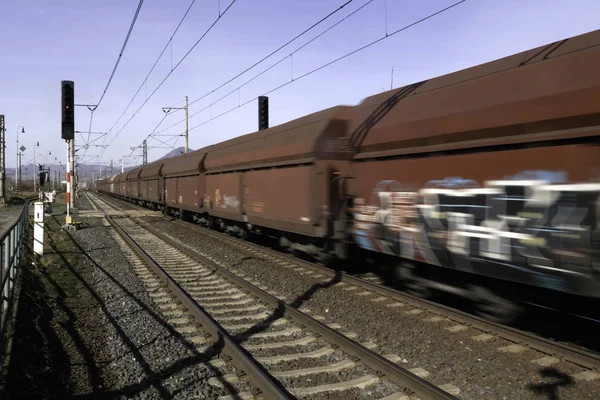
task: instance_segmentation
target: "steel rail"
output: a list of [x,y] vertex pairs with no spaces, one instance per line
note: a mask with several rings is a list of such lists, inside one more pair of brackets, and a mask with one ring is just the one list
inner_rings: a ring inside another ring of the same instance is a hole
[[[512,342],[524,345],[541,352],[553,355],[589,369],[600,370],[600,354],[541,337],[531,333],[490,321],[474,315],[404,293],[395,289],[378,284],[341,272],[341,282],[358,286],[395,300],[408,302],[418,308],[423,308],[433,313],[441,315],[454,321],[486,332],[493,333]],[[338,272],[326,267],[290,256],[263,246],[233,238],[228,235],[217,233],[187,222],[174,221],[178,224],[208,235],[213,235],[223,240],[230,241],[240,246],[247,246],[261,251],[265,253],[306,267],[330,277],[335,276]]]
[[[382,375],[390,381],[402,388],[407,387],[425,400],[452,400],[457,398],[418,376],[329,327],[323,323],[301,312],[290,305],[239,277],[213,261],[190,249],[136,218],[129,218],[145,229],[192,259],[210,267],[243,289],[251,293],[263,301],[278,309],[283,310],[284,315],[291,318],[313,332],[318,334],[332,344],[337,346],[348,355],[358,358],[361,363]],[[111,218],[107,216],[109,221],[117,230],[131,246],[138,252],[142,258],[154,264],[152,269],[161,270],[160,276],[171,287],[177,288],[181,296],[188,301],[199,307],[151,258]],[[216,322],[201,309],[199,310],[208,317],[210,323],[218,327]],[[112,202],[111,207],[117,207]],[[187,305],[182,299],[182,304]]]
[[[243,371],[253,385],[261,390],[266,399],[293,399],[294,397],[281,387],[279,383],[270,376],[242,347],[238,345],[228,332],[224,329],[189,296],[141,247],[115,222],[113,218],[105,214],[106,219],[127,244],[159,277],[182,304],[207,331],[212,337],[216,339],[213,345],[222,347],[223,352],[232,358],[234,364]],[[88,200],[103,212],[105,211],[88,196]]]
[[[534,334],[494,322],[485,319],[438,303],[406,294],[396,289],[372,282],[310,262],[286,255],[281,252],[214,232],[214,235],[224,240],[234,242],[241,246],[247,246],[261,251],[272,256],[301,265],[330,277],[341,274],[341,282],[352,284],[398,301],[406,301],[418,308],[423,308],[438,315],[442,315],[456,322],[487,332],[491,332],[510,341],[527,346],[533,349],[559,357],[586,368],[600,370],[600,354],[541,337]],[[187,227],[194,227],[194,230],[211,235],[212,231],[185,222],[177,221],[179,225]]]
[[208,264],[216,271],[241,287],[272,306],[283,310],[285,315],[306,327],[311,331],[319,334],[329,342],[337,346],[346,353],[359,359],[361,363],[377,372],[400,387],[406,387],[412,390],[423,399],[439,400],[446,399],[457,399],[457,398],[400,366],[329,327],[323,323],[296,309],[292,306],[248,282],[213,261],[186,247],[145,223],[135,218],[131,218],[142,227],[188,256],[204,264]]

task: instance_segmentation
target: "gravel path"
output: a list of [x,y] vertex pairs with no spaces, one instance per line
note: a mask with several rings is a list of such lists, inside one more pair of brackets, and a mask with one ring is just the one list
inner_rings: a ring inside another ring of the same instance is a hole
[[499,338],[482,336],[482,332],[434,316],[426,311],[414,309],[407,305],[379,299],[377,295],[364,293],[362,289],[350,290],[347,286],[337,285],[320,277],[309,276],[306,271],[296,270],[292,267],[286,268],[226,245],[221,241],[198,233],[190,234],[190,229],[172,224],[166,219],[154,221],[143,219],[154,227],[195,248],[235,270],[243,271],[246,278],[254,280],[286,297],[288,302],[311,310],[313,314],[323,316],[328,323],[337,323],[357,333],[359,342],[370,341],[378,345],[375,350],[383,354],[395,353],[401,356],[399,361],[437,385],[452,384],[460,390],[460,397],[466,399],[597,399],[600,392],[600,379],[587,381],[584,369],[567,362],[559,362],[546,366],[540,365],[547,361],[551,362],[556,360],[541,359],[547,355],[531,350],[524,350],[518,347],[506,347],[514,344]]
[[[85,228],[73,233],[74,243],[60,228],[56,221],[50,218],[46,228],[53,232],[50,239],[46,239],[47,247],[46,257],[54,257],[61,261],[52,265],[26,267],[16,327],[12,361],[9,372],[9,387],[3,398],[64,398],[76,396],[89,396],[103,398],[134,398],[138,399],[183,398],[215,399],[229,391],[208,384],[208,380],[222,372],[207,364],[210,357],[201,353],[168,323],[132,269],[131,265],[110,232],[100,219],[86,219]],[[82,197],[80,208],[84,209],[88,203]]]

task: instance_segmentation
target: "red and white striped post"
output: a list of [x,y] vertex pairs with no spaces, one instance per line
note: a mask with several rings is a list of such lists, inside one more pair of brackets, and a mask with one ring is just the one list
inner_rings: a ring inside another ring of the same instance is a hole
[[67,212],[66,217],[66,225],[70,225],[72,223],[72,219],[70,214],[71,202],[71,193],[70,176],[71,154],[71,145],[69,140],[66,140],[67,146],[67,154],[66,177],[66,208]]

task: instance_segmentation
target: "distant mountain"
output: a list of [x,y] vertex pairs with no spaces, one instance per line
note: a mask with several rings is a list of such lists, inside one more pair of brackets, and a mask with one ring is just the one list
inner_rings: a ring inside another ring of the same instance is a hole
[[[156,161],[165,159],[180,155],[185,154],[185,147],[179,147],[174,149],[158,159]],[[195,150],[190,148],[188,149],[188,153],[189,153]]]
[[[103,178],[111,175],[119,174],[121,171],[121,166],[119,161],[115,159],[112,170],[110,166],[97,164],[88,164],[78,163],[78,174],[80,178],[89,177]],[[22,181],[32,180],[34,171],[38,172],[36,167],[32,163],[22,164]],[[154,161],[162,160],[184,154],[185,147],[180,147],[170,151],[166,154]],[[64,164],[61,165],[51,164],[44,167],[50,167],[51,174],[59,173],[61,177],[65,174],[65,168]],[[6,166],[6,175],[8,180],[14,180],[15,174],[15,167]],[[127,166],[123,168],[125,172],[129,171],[140,166],[139,164],[135,166]],[[188,152],[195,151],[190,148]]]

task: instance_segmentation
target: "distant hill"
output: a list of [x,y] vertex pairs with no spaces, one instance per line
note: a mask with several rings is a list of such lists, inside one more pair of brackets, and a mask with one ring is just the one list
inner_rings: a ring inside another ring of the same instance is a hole
[[[108,165],[92,164],[88,164],[78,163],[78,172],[80,179],[83,177],[106,177],[111,175],[111,170],[113,175],[121,172],[120,162],[115,159],[112,170]],[[22,179],[25,181],[33,179],[33,173],[38,170],[32,163],[22,164]],[[185,148],[183,146],[172,150],[156,160],[155,161],[161,160],[184,154]],[[61,171],[60,175],[64,180],[65,168],[64,164],[62,165],[51,164],[44,167],[50,166],[51,174]],[[15,175],[15,171],[14,167],[6,166],[6,173],[7,179],[14,180]],[[131,170],[140,166],[139,164],[135,166],[125,166],[124,171],[126,172]],[[193,149],[189,148],[188,152],[194,151]]]
[[[178,147],[169,152],[163,156],[157,159],[156,161],[165,159],[184,154],[185,150],[185,147]],[[194,149],[190,148],[188,148],[188,153],[190,153],[194,151]]]

